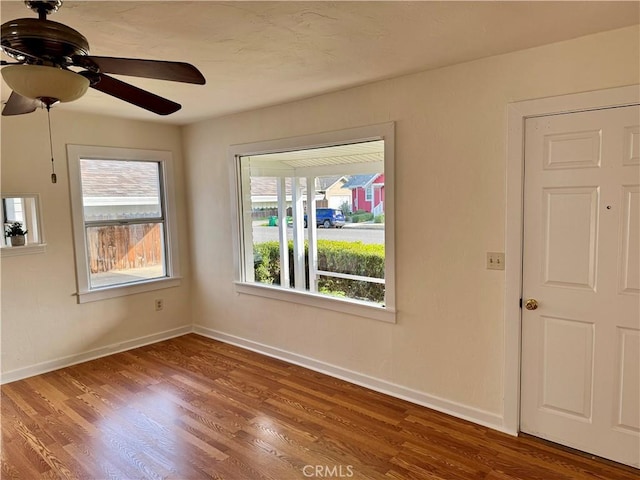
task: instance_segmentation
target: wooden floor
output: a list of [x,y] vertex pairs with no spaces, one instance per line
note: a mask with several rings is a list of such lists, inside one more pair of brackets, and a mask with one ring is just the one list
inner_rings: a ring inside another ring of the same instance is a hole
[[2,480],[13,478],[152,479],[272,479],[277,480],[317,478],[508,480],[601,479],[638,479],[638,470],[616,466],[567,452],[531,438],[515,438],[292,365],[192,334],[2,386]]

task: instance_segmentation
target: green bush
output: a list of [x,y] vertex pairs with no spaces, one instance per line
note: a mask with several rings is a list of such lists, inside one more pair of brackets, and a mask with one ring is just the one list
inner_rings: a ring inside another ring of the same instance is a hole
[[385,215],[383,214],[381,214],[374,217],[374,223],[375,223],[379,224],[384,223],[385,219]]
[[[318,269],[331,272],[344,273],[377,278],[384,278],[384,268],[385,260],[384,245],[324,240],[318,240]],[[331,277],[320,276],[318,282],[318,290],[322,293],[330,295],[370,301],[380,303],[384,303],[384,284]],[[271,241],[254,245],[254,269],[256,282],[269,284],[280,285],[279,241]],[[289,240],[289,266],[291,287],[295,283],[293,263],[293,242]],[[308,246],[305,241],[305,265],[308,265]],[[308,276],[305,280],[306,288],[310,288]]]
[[269,284],[280,284],[279,242],[275,241],[270,241],[254,245],[254,275],[257,282]]
[[373,220],[374,217],[372,213],[368,212],[360,212],[352,215],[351,218],[353,223],[360,223],[369,221]]

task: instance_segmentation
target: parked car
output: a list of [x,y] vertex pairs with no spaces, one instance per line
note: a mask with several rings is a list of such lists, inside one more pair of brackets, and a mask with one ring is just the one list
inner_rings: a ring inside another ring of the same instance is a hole
[[[342,228],[345,224],[345,219],[344,215],[342,211],[338,209],[322,208],[316,208],[316,225],[321,227],[321,225],[325,228],[329,228],[333,227],[338,228]],[[304,219],[304,226],[307,227],[307,217],[305,214]]]

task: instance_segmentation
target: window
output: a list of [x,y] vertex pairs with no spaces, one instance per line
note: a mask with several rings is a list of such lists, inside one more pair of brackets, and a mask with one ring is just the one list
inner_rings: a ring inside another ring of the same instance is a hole
[[[393,214],[390,199],[393,158],[393,123],[340,132],[232,147],[232,159],[236,177],[238,231],[237,288],[241,293],[255,294],[342,311],[387,321],[395,321],[393,269]],[[349,209],[373,182],[387,190],[386,202],[376,224],[372,211],[354,213]]]
[[[2,212],[4,232],[3,239],[0,246],[2,251],[2,256],[11,255],[17,255],[44,252],[45,246],[40,219],[39,198],[38,194],[2,194]],[[5,235],[10,226],[16,222],[20,224],[20,228],[26,232],[24,246],[16,247],[12,245],[11,237]]]
[[95,300],[172,286],[179,284],[174,223],[171,218],[173,201],[171,195],[171,154],[167,152],[69,145],[68,150],[74,233],[79,294],[80,302]]

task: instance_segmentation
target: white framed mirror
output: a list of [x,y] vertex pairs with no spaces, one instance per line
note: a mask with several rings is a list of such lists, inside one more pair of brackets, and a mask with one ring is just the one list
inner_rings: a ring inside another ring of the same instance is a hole
[[[0,246],[3,256],[11,250],[11,254],[17,254],[36,253],[43,251],[44,243],[42,228],[40,208],[40,199],[38,194],[31,193],[27,194],[21,193],[17,194],[9,193],[2,193],[2,206],[3,234]],[[8,229],[17,222],[24,232],[26,230],[24,245],[15,246],[16,242],[12,246],[11,236],[7,235]]]

